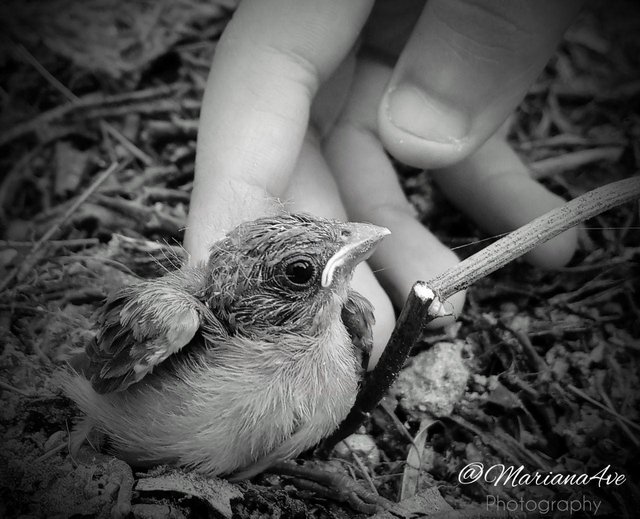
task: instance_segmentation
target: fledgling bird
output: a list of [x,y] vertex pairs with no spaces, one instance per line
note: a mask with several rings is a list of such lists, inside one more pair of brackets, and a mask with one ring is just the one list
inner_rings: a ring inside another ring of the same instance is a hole
[[122,288],[105,302],[96,341],[88,346],[75,371],[69,370],[63,377],[63,389],[88,417],[74,434],[83,435],[92,427],[106,434],[116,455],[136,466],[173,463],[211,475],[227,475],[237,479],[251,477],[278,461],[291,458],[320,441],[334,430],[351,409],[372,343],[373,309],[367,300],[348,286],[355,266],[368,257],[389,230],[369,224],[337,222],[301,214],[285,214],[243,223],[213,245],[206,266],[186,267],[157,279]]

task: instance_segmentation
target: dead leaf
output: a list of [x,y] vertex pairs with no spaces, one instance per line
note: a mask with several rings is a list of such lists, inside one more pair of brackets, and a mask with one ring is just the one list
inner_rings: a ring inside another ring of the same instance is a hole
[[222,479],[211,477],[211,478],[192,472],[186,472],[176,469],[168,471],[156,476],[142,477],[138,482],[135,489],[139,492],[171,492],[198,499],[206,505],[212,513],[212,517],[221,517],[232,519],[231,499],[242,498],[242,493],[238,487]]

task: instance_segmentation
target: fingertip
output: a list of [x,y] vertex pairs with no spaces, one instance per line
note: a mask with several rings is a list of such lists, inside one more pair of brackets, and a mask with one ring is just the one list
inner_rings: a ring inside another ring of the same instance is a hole
[[[437,329],[449,326],[455,322],[462,312],[466,298],[466,291],[462,291],[453,295],[443,302],[444,308],[448,315],[441,317],[439,317],[430,322],[427,327],[430,329]],[[457,262],[459,261],[456,257]]]
[[188,254],[187,259],[188,265],[194,266],[206,262],[208,259],[209,252],[208,243],[204,238],[202,229],[188,226],[185,231],[183,245]]
[[367,263],[361,263],[356,267],[351,284],[352,288],[368,299],[374,308],[375,322],[373,326],[373,340],[374,342],[370,357],[368,368],[370,371],[377,363],[388,342],[395,325],[395,314],[392,303],[383,288],[381,287]]
[[[498,137],[492,137],[481,148],[465,160],[448,168],[432,172],[437,184],[451,201],[485,230],[491,233],[500,234],[513,231],[540,216],[563,205],[565,200],[531,178],[525,165],[504,140]],[[578,233],[577,229],[570,229],[553,239],[539,245],[523,257],[531,264],[546,269],[555,269],[566,265],[571,259],[577,247]]]
[[395,326],[395,320],[393,307],[388,297],[377,301],[377,305],[374,303],[375,309],[376,321],[373,327],[373,339],[374,341],[367,370],[372,370],[376,365],[381,355],[388,343]]
[[379,107],[378,118],[378,131],[386,149],[399,160],[414,167],[427,168],[443,167],[458,161],[468,154],[472,143],[469,134],[471,121],[464,111],[451,107],[446,102],[428,94],[418,87],[409,83],[402,83],[392,87],[385,93]]
[[[461,261],[454,253],[439,242],[415,220],[405,220],[405,224],[395,228],[396,238],[394,244],[390,241],[386,249],[378,250],[374,256],[374,265],[385,265],[378,274],[387,292],[381,291],[385,300],[379,300],[380,310],[376,306],[376,329],[374,329],[374,345],[368,369],[375,367],[395,327],[395,322],[391,300],[385,295],[389,293],[399,310],[406,302],[410,288],[417,281],[428,281]],[[433,320],[426,326],[430,329],[438,329],[453,324],[462,313],[467,292],[462,291],[453,295],[443,302],[447,315]],[[402,231],[408,227],[411,229],[406,234]],[[376,287],[382,291],[381,285],[376,283]],[[384,223],[392,225],[393,219]]]
[[501,3],[499,9],[490,2],[478,2],[474,0],[430,0],[426,5],[401,53],[379,110],[379,130],[385,146],[398,159],[417,167],[430,168],[447,166],[464,158],[484,142],[500,125],[518,104],[553,52],[564,31],[580,7],[580,0],[561,2],[532,2],[527,0]]
[[578,227],[567,230],[556,237],[540,245],[524,256],[525,260],[531,264],[537,267],[549,270],[554,270],[565,266],[572,258],[577,248],[578,242]]
[[[514,230],[551,211],[560,207],[566,203],[565,199],[552,192],[532,178],[515,175],[507,175],[495,178],[494,188],[491,194],[487,194],[487,204],[493,204],[486,212],[495,211],[495,214],[501,214],[498,219],[502,222],[498,227],[488,229],[492,232],[508,232]],[[577,248],[578,240],[578,228],[571,228],[552,239],[538,245],[523,257],[528,263],[537,267],[551,270],[563,267],[571,260]],[[501,199],[494,201],[493,195]]]

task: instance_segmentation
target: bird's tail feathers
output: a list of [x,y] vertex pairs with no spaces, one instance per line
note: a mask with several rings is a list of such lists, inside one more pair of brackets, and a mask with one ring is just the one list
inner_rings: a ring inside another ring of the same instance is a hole
[[[69,398],[86,414],[88,410],[93,409],[100,408],[98,400],[100,397],[93,389],[90,382],[77,372],[82,372],[82,368],[77,371],[71,368],[64,369],[54,375],[54,383],[63,390],[63,393]],[[75,458],[83,444],[88,441],[93,446],[97,449],[98,446],[93,444],[89,439],[96,428],[97,423],[94,419],[84,416],[76,421],[70,433],[69,448],[69,453]],[[75,366],[73,368],[77,369],[79,367]]]

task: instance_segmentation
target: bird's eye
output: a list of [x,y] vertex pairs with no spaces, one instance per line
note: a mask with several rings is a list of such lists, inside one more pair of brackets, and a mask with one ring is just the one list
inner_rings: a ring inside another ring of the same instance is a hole
[[298,258],[286,264],[284,271],[285,278],[293,287],[302,288],[309,286],[315,277],[315,268],[312,262],[306,258]]

